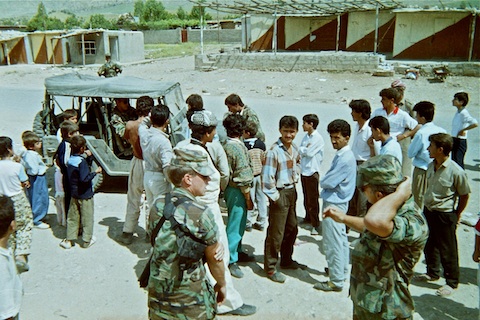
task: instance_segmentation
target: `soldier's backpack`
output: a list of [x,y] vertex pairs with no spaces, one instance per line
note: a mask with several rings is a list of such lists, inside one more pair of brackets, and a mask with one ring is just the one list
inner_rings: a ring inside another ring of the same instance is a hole
[[[167,193],[165,196],[165,205],[162,217],[153,230],[150,240],[152,247],[154,247],[156,238],[159,231],[167,219],[171,222],[171,229],[175,231],[177,237],[178,253],[180,260],[180,270],[183,271],[188,269],[193,265],[197,264],[203,257],[207,244],[193,235],[183,226],[176,221],[173,215],[176,207],[189,199],[185,197],[178,198],[173,203],[171,200],[171,194]],[[142,273],[138,279],[141,288],[146,288],[148,284],[148,280],[150,275],[150,265],[153,255],[153,251]]]

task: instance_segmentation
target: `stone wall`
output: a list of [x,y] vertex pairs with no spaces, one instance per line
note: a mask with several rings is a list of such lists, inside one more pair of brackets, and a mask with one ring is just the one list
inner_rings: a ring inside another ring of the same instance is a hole
[[271,53],[233,53],[213,55],[205,57],[200,56],[195,59],[195,65],[196,69],[205,69],[209,67],[231,69],[246,69],[276,71],[334,71],[341,72],[345,71],[356,72],[374,72],[385,59],[385,55],[378,55],[370,53],[332,52],[324,51],[326,52],[307,53],[303,52],[301,53],[283,52],[275,54]]
[[418,68],[421,76],[433,77],[433,68],[444,66],[448,68],[449,75],[468,76],[480,77],[480,62],[445,62],[423,61],[387,61],[384,55],[379,54],[355,52],[336,52],[332,51],[314,52],[281,52],[274,54],[269,52],[261,53],[241,53],[237,51],[233,51],[222,54],[200,55],[195,56],[195,69],[199,70],[226,69],[241,69],[290,72],[291,71],[319,71],[342,72],[368,72],[386,76],[393,73],[404,74],[406,69],[413,68]]

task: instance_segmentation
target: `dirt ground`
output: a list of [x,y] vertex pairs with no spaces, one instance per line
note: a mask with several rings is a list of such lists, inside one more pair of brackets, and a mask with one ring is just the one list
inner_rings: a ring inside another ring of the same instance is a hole
[[[33,229],[32,253],[30,257],[31,270],[22,275],[25,293],[20,317],[27,320],[36,319],[147,319],[146,292],[138,287],[137,278],[149,255],[149,247],[144,241],[144,217],[140,218],[136,241],[128,247],[120,245],[116,240],[121,233],[125,214],[126,194],[109,188],[95,196],[95,235],[99,241],[89,249],[76,248],[67,252],[58,245],[65,234],[65,229],[57,225],[53,201],[46,220],[52,227],[48,230]],[[320,118],[319,130],[326,142],[323,172],[329,167],[334,151],[329,142],[325,126],[334,119],[343,118],[353,124],[347,102],[353,99],[363,98],[369,100],[373,109],[381,107],[378,92],[400,76],[383,78],[361,73],[325,73],[319,72],[291,73],[236,70],[194,71],[194,60],[192,56],[124,66],[124,74],[149,79],[181,82],[184,98],[193,93],[200,93],[204,98],[206,108],[212,110],[219,119],[226,110],[222,100],[230,93],[238,93],[248,105],[257,111],[269,145],[278,138],[278,120],[285,114],[295,115],[300,119],[306,113],[316,113]],[[263,243],[266,233],[255,230],[244,235],[244,249],[256,255],[256,262],[241,265],[246,277],[234,281],[245,302],[258,306],[258,312],[249,319],[351,319],[352,305],[347,288],[339,293],[324,293],[313,289],[313,283],[327,279],[323,270],[327,266],[323,252],[321,236],[311,236],[309,230],[300,226],[293,259],[310,266],[307,270],[285,272],[287,276],[286,284],[273,283],[263,274]],[[0,134],[10,136],[18,143],[22,131],[29,129],[44,97],[43,82],[46,77],[71,72],[95,74],[97,67],[73,68],[17,65],[0,67],[0,94],[2,102],[0,122]],[[461,272],[461,285],[450,298],[435,297],[435,289],[444,284],[443,279],[431,284],[413,283],[410,288],[416,303],[415,319],[475,319],[478,315],[477,265],[472,260],[474,233],[471,227],[461,224],[458,229]],[[407,98],[413,102],[428,100],[437,105],[436,123],[450,132],[452,118],[455,111],[451,104],[453,94],[463,90],[470,93],[471,101],[468,107],[473,117],[480,118],[480,79],[465,77],[449,77],[445,83],[431,83],[423,77],[415,81],[407,79]],[[480,155],[480,132],[478,128],[469,133],[469,148],[466,159],[466,167],[472,192],[467,211],[474,218],[479,211]],[[301,186],[296,186],[299,193],[297,211],[299,218],[304,216]],[[422,258],[414,270],[419,273],[426,271]],[[295,141],[299,143],[304,134],[300,131]],[[351,231],[349,240],[354,240],[358,235]],[[221,316],[227,319],[235,319],[231,316]]]

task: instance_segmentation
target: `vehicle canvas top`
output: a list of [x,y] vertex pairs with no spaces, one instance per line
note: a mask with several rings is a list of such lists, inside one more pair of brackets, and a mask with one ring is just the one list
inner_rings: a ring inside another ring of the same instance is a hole
[[172,90],[180,84],[173,82],[161,82],[153,80],[147,80],[134,77],[125,76],[108,78],[100,78],[97,76],[74,73],[71,73],[62,75],[50,77],[45,79],[45,84],[46,92],[51,95],[64,96],[102,97],[117,98],[138,98],[142,96],[148,96],[155,98],[167,95]]

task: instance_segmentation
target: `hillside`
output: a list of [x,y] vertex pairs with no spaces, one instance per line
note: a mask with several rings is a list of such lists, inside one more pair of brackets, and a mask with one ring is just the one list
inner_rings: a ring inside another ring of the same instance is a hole
[[[32,17],[37,12],[38,4],[43,1],[48,13],[63,11],[71,12],[78,16],[89,16],[93,14],[116,15],[124,13],[133,12],[134,4],[135,0],[72,0],[68,1],[64,0],[0,0],[0,18]],[[187,0],[164,0],[162,3],[168,11],[175,12],[181,5],[186,11],[190,11],[192,4]]]
[[[108,16],[116,16],[123,13],[133,12],[134,4],[135,0],[42,0],[49,14],[53,12],[71,12],[78,16],[88,17],[93,14],[102,14]],[[31,17],[36,13],[38,5],[41,1],[39,0],[0,0],[0,19],[5,18],[12,18]],[[396,0],[397,2],[402,3],[408,6],[424,7],[433,7],[466,8],[473,7],[480,8],[480,4],[479,0]],[[193,4],[187,0],[161,0],[167,11],[176,12],[180,6],[187,11],[191,10]],[[212,0],[208,0],[205,2],[212,2]],[[221,17],[224,14],[220,13]]]

